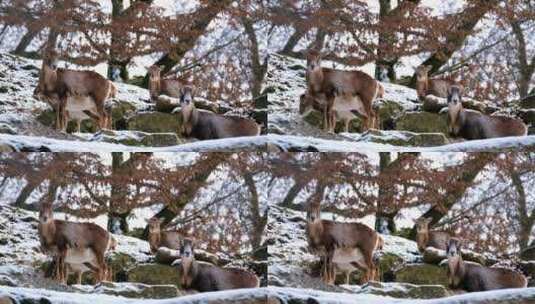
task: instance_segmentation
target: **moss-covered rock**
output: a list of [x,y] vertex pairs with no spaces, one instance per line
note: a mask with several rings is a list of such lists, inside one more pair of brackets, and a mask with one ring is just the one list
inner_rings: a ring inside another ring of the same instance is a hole
[[130,282],[135,282],[147,284],[152,285],[164,285],[171,284],[179,287],[179,281],[180,277],[178,272],[176,268],[171,266],[160,264],[141,264],[132,268],[127,271],[127,280]]
[[393,297],[396,298],[424,299],[441,298],[453,295],[444,286],[438,285],[418,285],[403,283],[391,283],[369,282],[360,289],[359,293]]
[[449,143],[449,142],[445,135],[441,133],[418,133],[403,131],[384,131],[372,129],[363,134],[357,141],[370,142],[394,145],[399,146],[413,146],[424,147],[444,145]]
[[114,143],[132,146],[141,146],[160,147],[176,145],[182,143],[182,142],[175,133],[148,133],[137,131],[123,131],[101,130],[91,138],[92,141],[96,141]]
[[[41,112],[36,118],[42,124],[51,128],[55,128],[56,116],[55,110],[48,109]],[[94,133],[97,129],[96,125],[92,119],[86,119],[81,122],[80,132],[85,133]],[[76,132],[77,126],[75,121],[69,121],[67,127],[67,132],[69,133]]]
[[524,98],[524,99],[519,102],[519,106],[524,109],[535,109],[535,95],[531,95]]
[[107,261],[108,265],[113,273],[112,278],[114,281],[123,282],[128,280],[127,271],[131,268],[135,266],[137,262],[134,258],[129,255],[124,253],[115,252],[107,256]]
[[145,132],[150,133],[173,133],[180,134],[181,126],[181,119],[180,115],[156,112],[145,112],[136,114],[129,118],[126,123],[128,130],[133,130]]
[[447,272],[446,268],[434,265],[428,264],[407,264],[398,270],[394,273],[396,282],[408,283],[422,285],[439,285],[448,286],[448,281]]
[[395,124],[395,129],[398,130],[408,131],[420,133],[440,133],[447,134],[448,131],[446,114],[440,114],[425,112],[406,112],[401,115],[396,119]]
[[[313,110],[302,117],[308,123],[321,129],[323,128],[323,113],[319,111]],[[348,131],[350,133],[358,133],[361,131],[361,127],[362,123],[361,119],[358,117],[350,121]],[[335,128],[335,133],[344,132],[344,125],[341,121],[337,121]]]
[[391,253],[384,253],[379,259],[377,264],[379,279],[384,282],[389,282],[394,281],[395,277],[394,273],[397,268],[401,266],[404,262],[403,258],[395,254]]
[[535,132],[535,128],[534,130],[535,124],[535,109],[528,109],[524,110],[520,110],[518,114],[519,117],[529,126],[531,126],[528,131],[529,134],[534,134]]
[[378,102],[375,108],[376,108],[376,112],[378,116],[380,124],[380,129],[385,130],[391,130],[394,128],[394,124],[395,118],[399,116],[403,111],[403,107],[399,103],[392,101],[385,100]]
[[528,276],[528,287],[532,287],[535,286],[535,261],[531,260],[529,261],[520,261],[518,266],[522,271],[524,274]]
[[5,144],[0,144],[0,152],[14,152],[15,150],[14,148],[9,145]]
[[122,130],[126,129],[126,124],[127,118],[133,115],[137,110],[135,106],[130,103],[126,101],[114,101],[112,105],[111,112],[113,129]]

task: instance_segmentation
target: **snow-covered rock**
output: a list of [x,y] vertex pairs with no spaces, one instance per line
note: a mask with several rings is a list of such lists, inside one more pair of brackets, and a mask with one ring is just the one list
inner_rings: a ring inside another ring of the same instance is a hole
[[174,298],[182,294],[176,286],[172,285],[150,285],[138,283],[125,282],[121,283],[107,282],[103,282],[95,286],[85,285],[78,285],[74,286],[76,292],[98,294],[113,295],[127,298],[146,299],[159,299]]
[[122,144],[130,146],[162,147],[178,145],[183,142],[175,133],[167,132],[169,133],[150,133],[138,131],[124,131],[102,130],[94,134],[86,133],[78,134],[81,136],[86,138],[87,140],[97,142],[104,142]]
[[460,304],[468,303],[473,304],[505,304],[514,303],[525,304],[532,303],[535,299],[535,288],[498,290],[489,292],[478,292],[431,300],[418,300],[412,299],[406,300],[366,294],[343,294],[305,289],[268,287],[264,288],[233,290],[196,294],[178,298],[158,300],[141,300],[107,295],[89,294],[76,294],[38,289],[0,287],[0,299],[12,299],[20,303],[85,304],[121,304],[125,303],[158,304],[268,304],[281,304],[285,303],[302,304],[352,304],[356,303],[369,304]]

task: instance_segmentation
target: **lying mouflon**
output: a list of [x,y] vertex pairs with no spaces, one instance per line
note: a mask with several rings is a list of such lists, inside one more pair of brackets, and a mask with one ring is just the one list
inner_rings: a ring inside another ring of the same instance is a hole
[[259,286],[259,281],[256,275],[246,270],[237,268],[223,268],[207,263],[195,261],[194,252],[194,245],[193,240],[187,238],[182,240],[180,251],[181,259],[172,263],[173,266],[177,266],[180,276],[180,283],[181,287],[187,289],[191,288],[201,292],[214,291],[243,288],[255,288]]
[[461,137],[469,140],[513,136],[523,136],[527,135],[527,126],[519,119],[511,117],[495,115],[491,116],[474,110],[464,109],[462,105],[461,90],[460,86],[453,86],[449,89],[447,98],[448,104],[448,125],[449,131],[452,135]]
[[432,220],[431,218],[423,218],[423,217],[416,220],[417,235],[416,239],[419,251],[424,252],[427,247],[432,247],[443,250],[446,250],[447,244],[451,236],[448,232],[440,231],[429,231],[429,225]]
[[148,240],[150,247],[151,253],[155,254],[160,247],[165,247],[176,250],[180,249],[180,240],[183,236],[177,231],[162,231],[161,226],[162,220],[156,217],[152,217],[151,219],[147,221],[149,230],[148,236]]
[[470,292],[494,290],[494,289],[517,288],[523,288],[527,287],[527,278],[522,274],[510,269],[502,268],[486,267],[476,263],[463,261],[460,249],[460,241],[455,238],[451,238],[447,244],[448,272],[449,283],[452,288],[461,288]]
[[226,116],[203,110],[197,109],[193,101],[193,91],[191,87],[186,86],[181,89],[180,98],[181,107],[180,112],[182,119],[182,133],[188,137],[193,137],[202,140],[246,136],[255,136],[259,135],[261,130],[259,125],[253,120],[246,118],[235,116]]

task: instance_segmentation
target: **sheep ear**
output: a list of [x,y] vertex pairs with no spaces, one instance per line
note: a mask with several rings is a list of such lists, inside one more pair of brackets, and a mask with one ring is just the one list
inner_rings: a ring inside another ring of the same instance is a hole
[[431,223],[432,219],[433,218],[428,217],[426,218],[425,219],[425,220],[427,224]]
[[432,65],[426,65],[426,68],[427,72],[431,71],[433,67]]
[[165,68],[165,65],[161,65],[158,67],[162,70],[166,69]]

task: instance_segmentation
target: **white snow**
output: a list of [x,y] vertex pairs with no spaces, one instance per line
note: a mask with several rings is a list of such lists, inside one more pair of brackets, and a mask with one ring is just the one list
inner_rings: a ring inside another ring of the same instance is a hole
[[418,304],[459,304],[464,303],[479,304],[488,303],[492,301],[501,301],[501,303],[529,303],[535,299],[535,288],[513,289],[508,289],[483,292],[477,292],[438,299],[427,300],[401,299],[395,299],[387,297],[371,295],[327,292],[305,289],[272,287],[251,289],[246,289],[211,292],[163,300],[151,300],[129,299],[114,296],[91,294],[78,294],[37,289],[32,289],[16,287],[0,287],[0,297],[7,296],[17,299],[28,298],[39,300],[43,298],[47,299],[53,303],[72,304],[105,304],[112,303],[116,304],[123,303],[165,304],[240,303],[256,300],[256,304],[268,298],[277,298],[285,302],[291,299],[304,301],[308,300],[312,303],[333,304],[352,304],[356,303],[369,304],[391,304],[395,303]]
[[510,137],[468,141],[432,147],[406,147],[375,143],[334,140],[290,135],[279,135],[271,134],[264,136],[241,137],[200,141],[174,146],[154,148],[150,147],[137,147],[108,143],[62,140],[43,137],[38,137],[19,135],[0,134],[0,144],[7,144],[18,149],[31,147],[35,149],[45,147],[56,152],[115,152],[119,151],[126,152],[198,152],[221,151],[254,150],[266,148],[267,143],[280,147],[285,150],[305,150],[314,149],[320,152],[440,152],[487,152],[492,151],[529,149],[535,146],[535,135],[519,137]]

